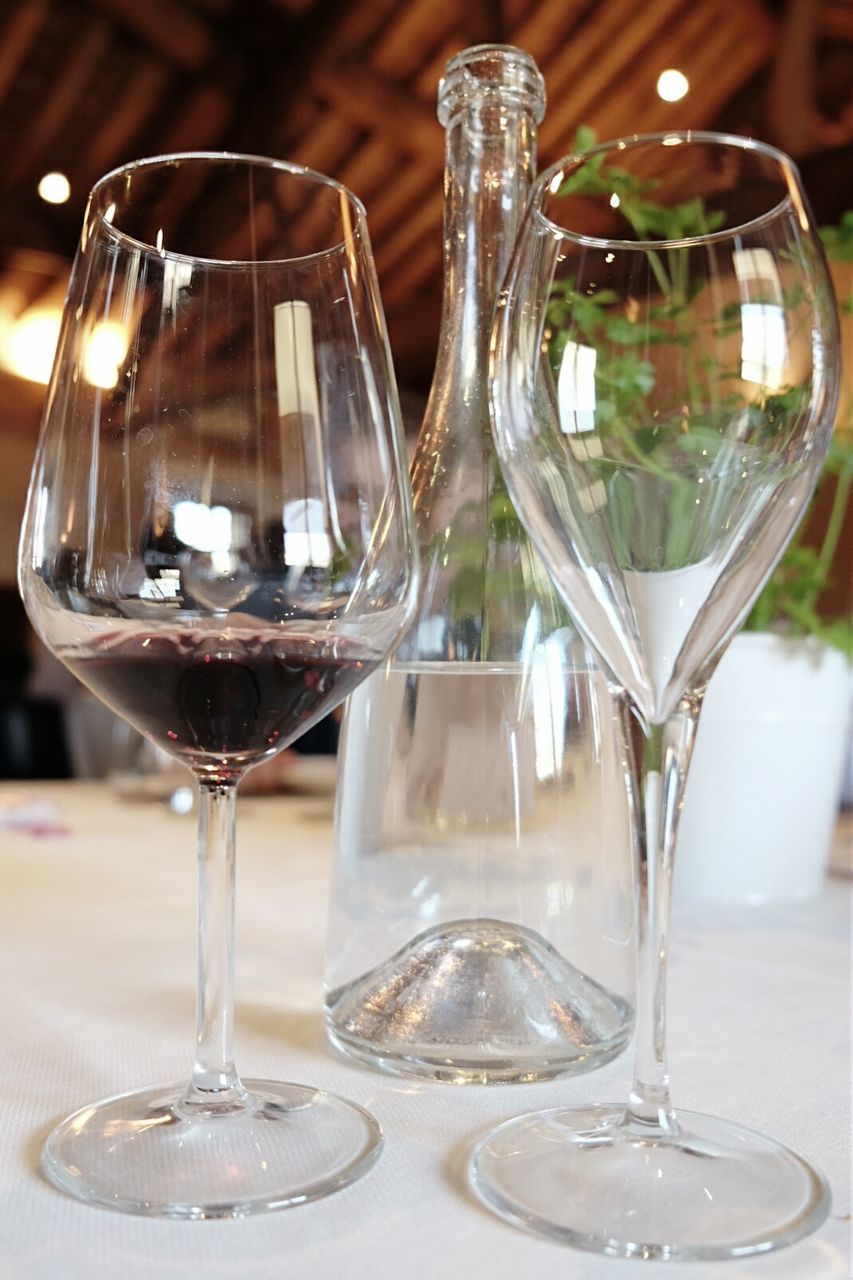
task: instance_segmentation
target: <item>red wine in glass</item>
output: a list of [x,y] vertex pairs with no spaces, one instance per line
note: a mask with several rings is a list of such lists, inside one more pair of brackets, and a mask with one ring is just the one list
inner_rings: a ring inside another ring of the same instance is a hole
[[235,780],[250,766],[286,747],[339,703],[375,666],[379,658],[362,645],[348,648],[338,639],[332,648],[305,636],[216,635],[177,630],[104,639],[61,656],[82,682],[157,745],[179,757],[182,762],[220,782]]

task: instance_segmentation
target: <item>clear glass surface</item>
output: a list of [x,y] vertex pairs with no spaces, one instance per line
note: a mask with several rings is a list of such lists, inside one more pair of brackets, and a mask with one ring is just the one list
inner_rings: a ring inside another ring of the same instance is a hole
[[664,1261],[712,1260],[766,1252],[796,1241],[818,1226],[829,1211],[829,1195],[823,1179],[804,1159],[769,1138],[723,1120],[680,1110],[678,1136],[647,1133],[626,1124],[624,1107],[600,1105],[533,1113],[505,1123],[479,1146],[474,1161],[474,1186],[488,1205],[517,1224],[585,1250],[615,1256]]
[[364,681],[349,702],[342,744],[344,762],[337,803],[337,866],[330,907],[327,1024],[334,1043],[371,1065],[457,1083],[525,1082],[592,1068],[620,1052],[627,1045],[634,1009],[618,992],[630,983],[634,920],[630,892],[629,841],[622,771],[608,690],[572,632],[550,634],[522,663],[395,663],[383,677]]
[[538,1113],[508,1123],[479,1143],[472,1166],[473,1184],[492,1208],[529,1228],[608,1255],[718,1259],[774,1249],[814,1230],[829,1212],[825,1182],[796,1153],[722,1120],[676,1112],[671,1105],[665,1045],[665,978],[672,868],[684,782],[705,687],[718,659],[782,552],[811,495],[828,445],[837,397],[838,349],[831,285],[798,175],[787,157],[758,143],[718,134],[669,134],[614,142],[554,166],[535,185],[495,318],[492,375],[493,425],[504,474],[522,520],[624,705],[626,735],[632,744],[628,777],[638,858],[639,938],[635,1077],[626,1104]]
[[387,656],[409,620],[416,587],[416,553],[397,402],[363,210],[346,189],[317,173],[262,158],[193,154],[144,160],[107,176],[93,190],[76,258],[30,491],[20,551],[20,586],[31,620],[45,643],[90,689],[145,736],[194,771],[200,787],[197,1047],[189,1084],[126,1094],[85,1108],[60,1125],[45,1145],[44,1169],[57,1185],[81,1198],[132,1212],[192,1217],[237,1216],[293,1204],[331,1192],[369,1168],[381,1149],[380,1128],[360,1107],[305,1086],[240,1080],[232,1059],[234,826],[237,783],[248,769],[278,752],[334,707]]
[[460,1083],[531,1081],[599,1066],[626,1046],[633,1021],[633,928],[630,833],[618,722],[603,680],[510,503],[491,437],[488,408],[488,343],[494,304],[535,169],[536,129],[544,109],[544,84],[534,61],[520,49],[488,45],[464,50],[451,60],[439,87],[438,116],[445,129],[444,301],[436,369],[412,465],[413,498],[423,573],[415,620],[392,663],[366,680],[349,704],[341,741],[335,860],[326,963],[326,1017],[330,1039],[346,1052],[385,1070]]

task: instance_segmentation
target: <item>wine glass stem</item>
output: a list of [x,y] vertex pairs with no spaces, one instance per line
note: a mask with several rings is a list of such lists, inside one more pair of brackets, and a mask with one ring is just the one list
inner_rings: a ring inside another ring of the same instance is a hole
[[231,1110],[245,1103],[248,1099],[233,1063],[234,898],[236,785],[200,784],[199,845],[197,1036],[192,1079],[184,1099],[184,1105]]
[[637,989],[635,1071],[624,1122],[629,1128],[671,1134],[677,1131],[677,1120],[670,1101],[665,1035],[666,1029],[665,990],[674,847],[686,776],[702,699],[687,694],[678,709],[663,724],[647,725],[629,710],[631,738],[634,746],[636,825],[638,848],[638,974]]

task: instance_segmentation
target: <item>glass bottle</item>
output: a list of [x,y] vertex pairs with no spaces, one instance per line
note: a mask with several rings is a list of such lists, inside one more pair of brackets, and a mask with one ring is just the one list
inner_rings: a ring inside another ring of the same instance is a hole
[[393,662],[364,683],[349,702],[341,735],[335,853],[326,964],[326,1022],[331,1042],[356,1058],[387,1070],[461,1082],[537,1080],[602,1064],[626,1046],[631,1027],[632,960],[631,865],[622,758],[613,704],[518,521],[501,477],[490,431],[487,387],[489,338],[494,304],[535,167],[535,135],[544,110],[544,83],[533,59],[516,47],[479,45],[453,57],[439,86],[438,116],[446,130],[444,300],[436,370],[411,472],[422,563],[422,584],[417,619]]

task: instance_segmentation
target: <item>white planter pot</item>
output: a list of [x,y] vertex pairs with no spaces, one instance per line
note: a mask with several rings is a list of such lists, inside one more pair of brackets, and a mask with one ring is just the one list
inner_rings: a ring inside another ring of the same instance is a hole
[[743,633],[735,637],[710,682],[702,712],[682,812],[674,876],[676,901],[755,902],[805,899],[820,892],[837,817],[848,739],[851,676],[844,655],[813,640],[794,640],[763,633]]

